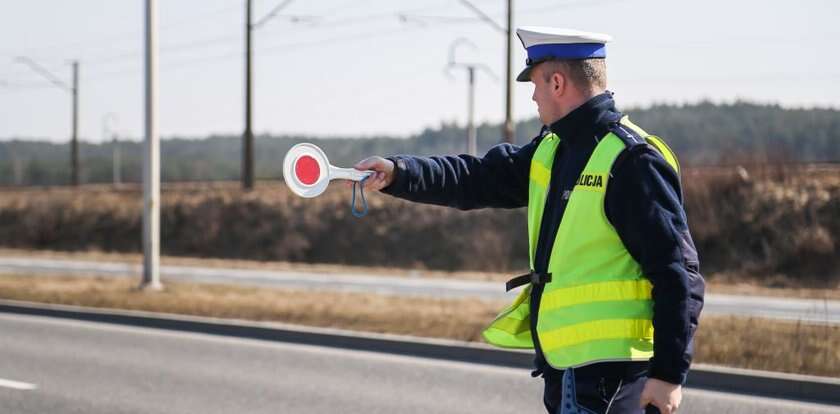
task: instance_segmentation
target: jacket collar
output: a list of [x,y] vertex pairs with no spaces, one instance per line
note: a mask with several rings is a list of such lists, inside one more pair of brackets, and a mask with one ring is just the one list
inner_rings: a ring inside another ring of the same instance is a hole
[[613,93],[608,91],[593,97],[582,105],[571,112],[564,117],[548,126],[551,132],[568,142],[595,137],[599,139],[605,135],[609,130],[610,125],[619,121],[622,115],[615,107],[615,103],[612,97]]

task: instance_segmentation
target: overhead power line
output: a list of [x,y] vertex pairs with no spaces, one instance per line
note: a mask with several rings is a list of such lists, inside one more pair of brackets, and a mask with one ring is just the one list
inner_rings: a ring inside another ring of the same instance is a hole
[[[139,75],[142,53],[138,48],[124,53],[101,57],[86,58],[85,63],[88,68],[85,77],[93,82],[104,80]],[[403,27],[395,30],[379,29],[368,30],[349,34],[331,36],[319,39],[271,44],[254,48],[257,53],[269,55],[308,46],[327,44],[336,44],[374,38],[378,36],[410,32],[417,28],[407,28]],[[240,41],[241,37],[237,35],[229,35],[203,38],[161,46],[161,55],[175,56],[185,52]],[[394,19],[395,12],[380,12],[335,19],[319,18],[313,27],[323,27],[334,28]],[[162,71],[167,72],[210,62],[229,61],[241,55],[241,52],[229,52],[214,55],[182,59],[170,58],[162,61]],[[4,91],[38,89],[44,85],[16,81],[12,78],[27,75],[24,72],[13,74],[8,74],[4,77],[9,84],[5,87],[0,86]],[[402,13],[413,13],[431,10],[451,3],[446,2],[402,11]],[[96,69],[117,64],[128,64],[132,66],[122,70],[110,70],[102,71]],[[232,10],[227,8],[203,14],[205,15]],[[275,7],[277,17],[289,17],[279,15],[280,10]],[[289,2],[283,1],[280,5]]]
[[[293,50],[303,49],[312,46],[338,44],[386,36],[402,34],[422,29],[418,27],[400,27],[391,30],[375,29],[351,34],[339,35],[323,38],[303,41],[282,43],[254,48],[255,52],[261,55],[273,55]],[[161,60],[161,72],[165,73],[187,67],[195,67],[214,62],[233,61],[241,57],[243,53],[239,50],[213,55],[182,59]],[[124,70],[98,72],[86,70],[86,78],[91,83],[101,80],[106,80],[139,75],[141,71],[141,62]],[[394,18],[394,14],[389,14],[390,18]]]
[[477,14],[479,18],[489,24],[497,30],[503,33],[507,33],[507,29],[495,22],[495,20],[480,9],[467,0],[460,0],[460,3],[467,7]]
[[[21,53],[20,51],[8,50],[0,51],[0,54],[12,56],[23,54],[30,56],[43,57],[38,55],[43,51],[61,49],[65,50],[72,49],[77,54],[86,49],[91,49],[102,50],[104,45],[112,45],[115,43],[136,43],[137,37],[142,37],[143,33],[142,26],[135,30],[129,30],[117,32],[112,32],[105,36],[101,34],[69,42],[63,42],[27,48],[26,53]],[[171,31],[175,29],[187,28],[192,25],[203,24],[208,20],[208,17],[217,15],[239,9],[239,7],[226,6],[226,7],[205,12],[194,13],[159,26],[160,30]]]
[[[112,33],[105,36],[101,35],[80,40],[30,47],[25,50],[0,50],[0,55],[12,57],[19,55],[35,56],[42,60],[49,60],[46,56],[42,56],[41,51],[60,49],[72,49],[76,55],[81,55],[83,50],[113,50],[112,45],[116,44],[135,43],[137,38],[143,36],[142,27],[135,30]],[[349,0],[346,4],[331,8],[321,15],[301,15],[287,16],[287,18],[302,21],[317,19],[322,23],[321,27],[331,28],[381,19],[393,18],[395,12],[379,12],[371,14],[354,16],[338,19],[326,19],[330,15],[335,16],[337,11],[344,9],[351,5],[356,5],[362,0]],[[160,25],[159,30],[170,32],[174,30],[183,29],[198,24],[204,24],[208,19],[240,9],[240,6],[226,6],[221,8],[202,12],[194,13]],[[453,4],[447,1],[399,12],[406,13],[418,13]],[[90,60],[85,56],[86,65],[98,60],[92,56]],[[140,50],[132,47],[131,51],[137,50],[138,55]],[[285,1],[275,6],[276,10]],[[268,18],[270,13],[263,17]],[[162,44],[162,49],[166,47]]]
[[[171,55],[186,51],[198,50],[204,48],[208,48],[224,44],[230,44],[241,41],[241,35],[226,35],[202,38],[165,45],[161,45],[160,50],[161,55]],[[295,22],[304,23],[308,22],[318,26],[327,25],[331,28],[342,27],[360,23],[367,23],[377,20],[394,19],[394,13],[374,13],[376,14],[363,15],[327,21],[316,21],[320,16],[298,16],[278,15],[277,18],[285,18]],[[117,64],[132,63],[138,63],[142,57],[142,51],[138,49],[132,49],[121,53],[104,56],[85,58],[86,66],[94,70],[87,70],[87,74],[96,73],[96,68]],[[219,54],[209,57],[201,57],[197,59],[188,59],[199,61],[211,61],[220,59]],[[5,78],[12,79],[24,76],[29,72],[5,74]],[[120,72],[104,72],[107,77]],[[230,57],[232,53],[226,53],[221,57]],[[281,44],[279,48],[284,48],[289,44]],[[355,34],[347,37],[354,38]]]
[[[138,61],[142,58],[142,51],[136,47],[120,50],[112,46],[122,44],[129,40],[133,41],[142,34],[133,31],[114,34],[105,37],[99,36],[95,39],[30,48],[26,50],[26,55],[38,57],[42,62],[56,59],[40,55],[39,51],[59,48],[72,49],[83,58],[88,68],[87,73],[95,73],[97,67],[127,62]],[[280,15],[279,6],[290,3],[290,0],[282,2],[261,19],[265,23],[272,16],[297,23],[310,23],[311,28],[330,29],[393,19],[396,12],[381,12],[338,18],[314,15]],[[221,35],[160,45],[161,55],[171,55],[176,52],[207,48],[222,44],[230,44],[241,40],[240,35]],[[161,25],[161,29],[165,28],[174,29],[202,22],[208,17],[233,10],[232,6],[197,14]],[[446,2],[408,10],[399,11],[398,13],[416,13],[435,9],[451,3]],[[103,54],[79,53],[80,49],[85,50],[104,51],[115,50],[115,53]],[[27,75],[27,72],[4,74],[6,79],[12,79]],[[45,65],[52,70],[60,70],[59,66]],[[2,53],[7,56],[13,57],[23,53],[12,54]],[[93,48],[82,46],[88,42],[92,44]]]
[[290,5],[294,0],[284,0],[276,6],[267,14],[263,17],[251,25],[251,29],[255,29],[261,26],[271,19],[275,17],[280,11]]
[[512,42],[513,20],[513,0],[506,0],[506,24],[504,27],[495,22],[496,21],[473,4],[468,0],[459,0],[462,4],[469,8],[484,21],[489,24],[495,29],[505,35],[505,71],[506,75],[505,84],[505,121],[503,129],[504,140],[509,143],[514,143],[515,137],[512,103],[513,99],[512,84]]
[[44,68],[43,67],[27,57],[21,56],[15,57],[15,61],[23,64],[29,66],[32,70],[41,75],[51,82],[53,85],[63,89],[67,91],[72,91],[73,88]]

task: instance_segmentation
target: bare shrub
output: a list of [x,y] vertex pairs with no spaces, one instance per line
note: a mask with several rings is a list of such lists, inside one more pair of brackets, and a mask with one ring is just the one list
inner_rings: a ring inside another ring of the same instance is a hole
[[[162,205],[162,251],[168,255],[439,269],[517,272],[528,268],[525,210],[483,210],[464,212],[442,207],[414,204],[379,194],[369,194],[370,212],[363,220],[353,217],[349,212],[350,187],[333,184],[323,196],[312,200],[294,196],[279,182],[261,182],[255,191],[242,193],[237,183],[199,183],[164,186]],[[840,253],[836,235],[840,233],[840,176],[836,167],[814,166],[743,166],[683,169],[684,199],[691,229],[705,274],[747,275],[766,285],[779,285],[781,277],[804,282],[811,287],[835,286],[840,275]],[[137,187],[114,191],[108,186],[87,186],[77,191],[65,189],[3,191],[0,195],[0,246],[37,249],[133,252],[140,251],[141,193]]]

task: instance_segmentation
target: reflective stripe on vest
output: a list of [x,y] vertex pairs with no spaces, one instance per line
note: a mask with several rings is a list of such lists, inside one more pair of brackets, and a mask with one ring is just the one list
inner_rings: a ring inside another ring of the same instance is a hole
[[[627,145],[613,133],[608,133],[597,145],[571,192],[552,250],[547,271],[552,274],[552,281],[545,286],[541,299],[537,331],[545,358],[550,365],[559,369],[579,366],[601,361],[646,360],[652,356],[653,340],[651,286],[607,219],[604,209],[604,199],[614,161]],[[549,190],[553,160],[560,138],[550,133],[540,143],[533,157],[530,172],[528,223],[530,261],[532,268],[547,194]],[[512,304],[501,313],[483,334],[488,343],[503,347],[533,348],[529,319],[531,286],[529,285]],[[644,137],[678,171],[676,157],[660,139],[649,136],[624,117],[620,125]]]

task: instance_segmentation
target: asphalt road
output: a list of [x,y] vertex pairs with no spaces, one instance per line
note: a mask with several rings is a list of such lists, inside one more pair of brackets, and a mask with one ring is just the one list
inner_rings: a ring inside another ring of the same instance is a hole
[[[339,349],[230,338],[28,316],[0,314],[0,397],[0,412],[25,414],[58,413],[269,413],[346,414],[405,413],[541,413],[541,380],[531,378],[526,370],[505,368]],[[680,413],[838,413],[840,408],[814,404],[688,389]]]
[[[326,289],[437,297],[479,297],[485,299],[510,299],[515,292],[505,293],[503,283],[444,279],[373,276],[351,273],[327,274],[287,271],[179,266],[161,266],[162,279],[203,282],[241,284],[306,289]],[[803,321],[810,323],[840,324],[840,301],[830,300],[728,295],[710,295],[706,296],[705,314],[728,314]],[[24,274],[48,273],[134,277],[141,273],[141,265],[115,262],[104,262],[48,259],[0,256],[0,272],[14,272]]]

